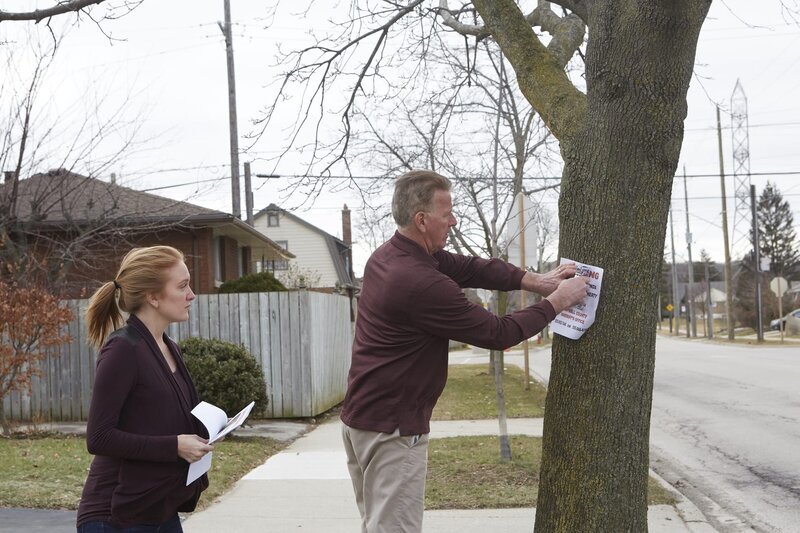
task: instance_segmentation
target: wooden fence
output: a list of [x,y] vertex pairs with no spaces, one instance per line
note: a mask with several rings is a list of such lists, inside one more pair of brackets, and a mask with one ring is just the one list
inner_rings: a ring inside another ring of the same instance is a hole
[[[305,417],[314,416],[325,411],[343,400],[350,361],[352,339],[349,300],[340,295],[303,291],[266,293],[199,295],[193,304],[188,321],[171,325],[167,333],[177,341],[188,337],[215,338],[243,345],[261,364],[267,386],[268,406],[266,416],[272,418]],[[10,420],[45,421],[87,420],[97,354],[87,343],[85,316],[88,300],[67,300],[67,304],[76,317],[68,327],[72,342],[63,346],[41,363],[42,376],[33,378],[31,394],[14,393],[4,400],[5,414]]]

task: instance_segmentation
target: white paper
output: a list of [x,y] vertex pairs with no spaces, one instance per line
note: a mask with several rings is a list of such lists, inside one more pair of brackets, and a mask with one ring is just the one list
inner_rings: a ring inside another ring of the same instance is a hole
[[594,322],[600,295],[603,275],[603,268],[585,264],[562,257],[560,264],[571,263],[576,263],[576,276],[584,276],[589,278],[587,296],[582,302],[563,311],[551,322],[550,327],[552,332],[574,340],[579,339],[583,334]]
[[[229,420],[225,412],[218,407],[204,401],[199,404],[190,412],[201,421],[208,431],[209,437],[208,443],[212,444],[242,425],[250,413],[254,405],[254,400]],[[212,452],[209,452],[199,460],[189,465],[186,485],[188,485],[210,470],[212,457]]]

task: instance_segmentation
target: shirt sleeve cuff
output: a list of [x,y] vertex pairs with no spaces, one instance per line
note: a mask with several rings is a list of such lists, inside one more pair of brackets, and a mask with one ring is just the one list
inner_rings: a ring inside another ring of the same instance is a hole
[[518,269],[512,274],[511,283],[511,287],[507,290],[522,290],[521,283],[523,278],[525,274],[525,270]]
[[546,299],[542,299],[541,304],[547,318],[548,323],[552,321],[556,317],[556,313],[550,301]]

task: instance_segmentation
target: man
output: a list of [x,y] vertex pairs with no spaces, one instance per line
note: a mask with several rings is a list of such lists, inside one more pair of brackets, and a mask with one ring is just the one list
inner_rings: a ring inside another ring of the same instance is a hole
[[[457,223],[453,215],[449,179],[430,171],[410,171],[396,180],[391,212],[399,229],[391,239],[375,251],[366,264],[359,303],[348,388],[341,414],[345,447],[364,533],[401,532],[421,532],[430,415],[446,383],[449,339],[491,349],[506,349],[539,332],[562,310],[586,298],[586,279],[575,276],[575,264],[563,265],[544,275],[528,273],[500,260],[461,256],[444,251],[449,230]],[[547,297],[541,302],[501,318],[468,301],[461,287],[535,291]]]

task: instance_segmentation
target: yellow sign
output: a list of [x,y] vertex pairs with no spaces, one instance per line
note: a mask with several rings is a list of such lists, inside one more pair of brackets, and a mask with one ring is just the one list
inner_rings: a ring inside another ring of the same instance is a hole
[[665,308],[666,310],[672,312],[674,308],[672,304],[667,304],[666,308]]

